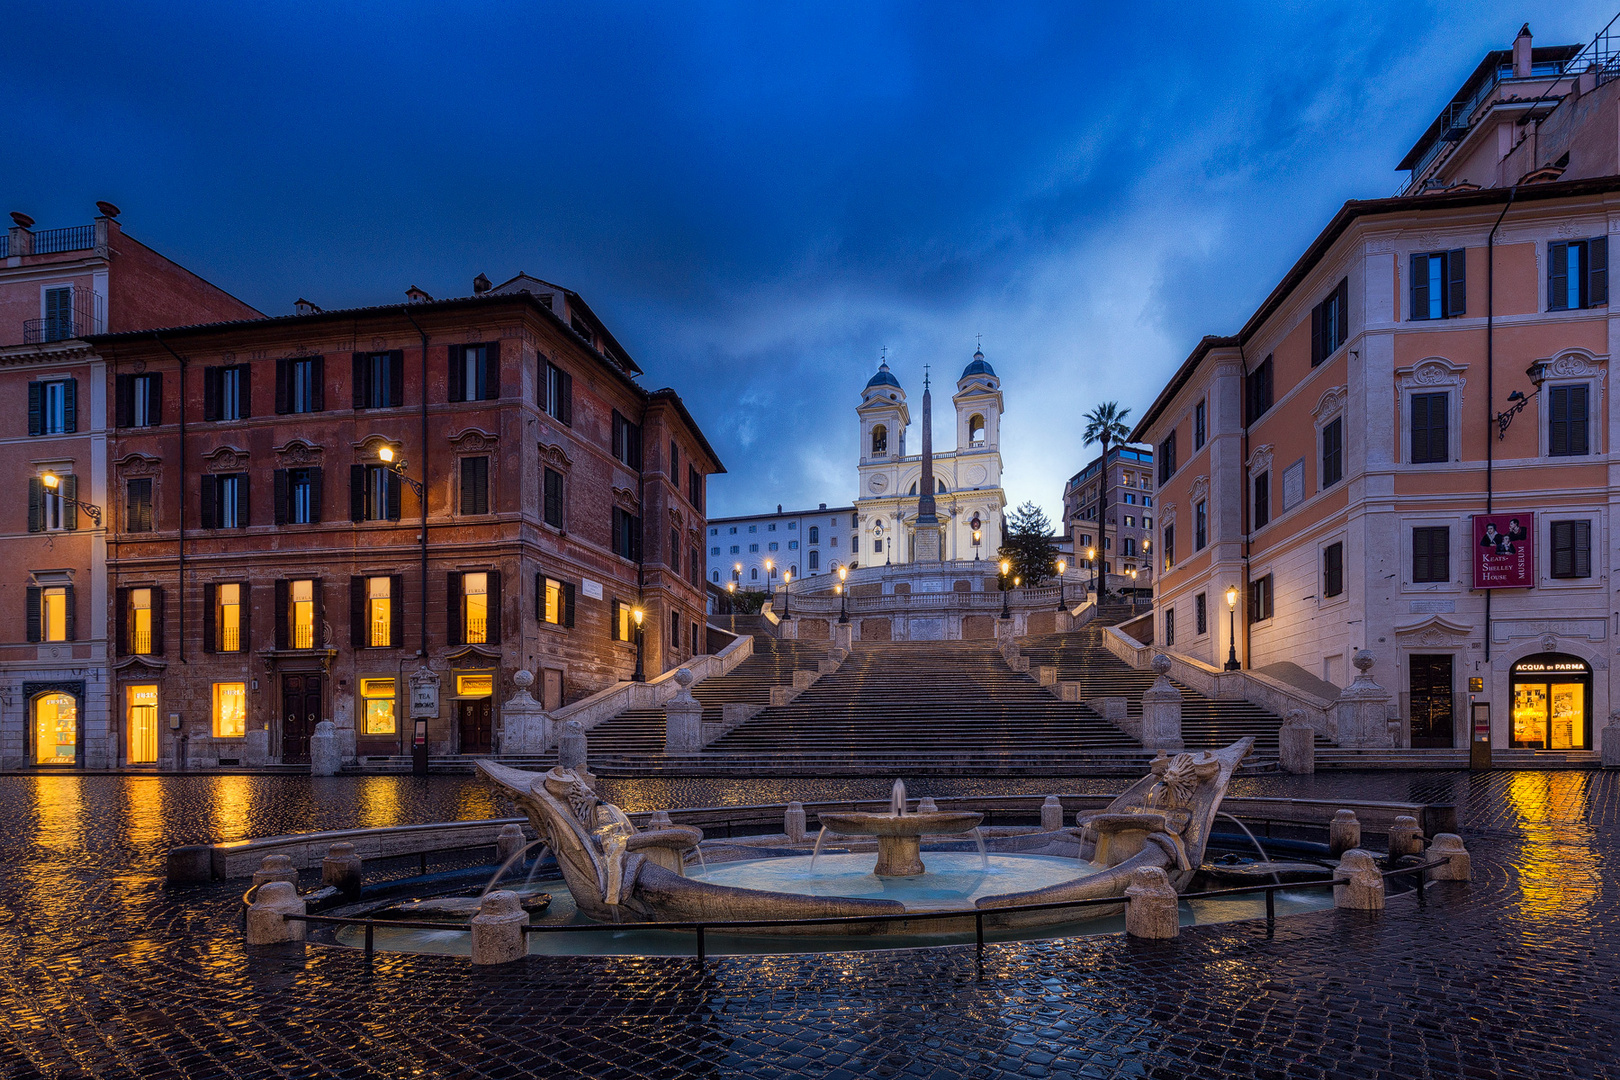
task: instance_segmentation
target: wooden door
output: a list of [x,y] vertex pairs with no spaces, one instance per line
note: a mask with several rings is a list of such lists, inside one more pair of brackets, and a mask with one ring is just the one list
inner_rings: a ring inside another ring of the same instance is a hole
[[1449,655],[1420,655],[1409,656],[1411,733],[1413,747],[1452,747],[1453,741],[1453,657]]
[[543,708],[548,712],[552,712],[562,707],[562,671],[554,669],[543,669],[543,683],[542,700]]
[[492,698],[464,699],[458,702],[460,749],[461,754],[489,753],[492,745]]
[[286,763],[309,762],[310,739],[322,714],[322,674],[283,674],[282,679],[282,761]]

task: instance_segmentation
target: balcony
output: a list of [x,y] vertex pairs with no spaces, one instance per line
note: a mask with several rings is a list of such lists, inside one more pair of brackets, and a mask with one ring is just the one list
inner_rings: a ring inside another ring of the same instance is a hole
[[[31,234],[31,248],[24,251],[21,244],[16,252],[11,251],[11,235],[0,236],[0,257],[29,254],[40,255],[94,249],[97,245],[97,226],[93,224],[38,231]],[[22,233],[25,245],[30,237],[28,233]]]
[[39,344],[70,340],[105,331],[105,299],[94,294],[85,294],[75,289],[72,310],[40,319],[23,321],[23,344]]

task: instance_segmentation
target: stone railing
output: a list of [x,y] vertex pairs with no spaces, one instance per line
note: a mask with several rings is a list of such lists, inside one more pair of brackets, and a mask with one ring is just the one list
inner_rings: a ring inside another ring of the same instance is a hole
[[[578,721],[584,729],[588,730],[626,711],[659,707],[675,696],[679,688],[674,679],[677,667],[645,682],[619,682],[575,703],[563,707],[549,715],[556,728],[570,721]],[[694,683],[728,673],[752,654],[754,643],[752,636],[742,635],[717,654],[694,657],[682,666],[692,673]]]

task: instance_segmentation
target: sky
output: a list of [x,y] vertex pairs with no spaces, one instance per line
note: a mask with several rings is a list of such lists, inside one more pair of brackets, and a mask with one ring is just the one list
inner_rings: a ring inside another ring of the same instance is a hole
[[679,391],[729,471],[710,482],[711,516],[849,502],[855,494],[859,393],[885,350],[919,417],[924,364],[941,376],[934,445],[954,443],[949,384],[980,342],[1002,380],[1004,484],[1010,506],[1030,499],[1057,518],[1064,481],[1096,454],[1081,442],[1082,413],[1112,399],[1139,417],[1202,334],[1235,332],[1345,200],[1393,195],[1404,176],[1393,168],[1489,48],[1506,48],[1527,19],[1539,45],[1585,42],[1615,14],[1616,0],[1551,4],[1381,2],[1244,4],[680,3],[103,4],[14,2],[7,5],[7,63],[0,66],[0,196],[47,228],[89,221],[98,198],[119,204],[128,232],[268,313],[287,314],[300,296],[328,308],[401,301],[412,284],[438,297],[468,295],[479,272],[498,282],[522,270],[579,291],[644,370],[643,385]]

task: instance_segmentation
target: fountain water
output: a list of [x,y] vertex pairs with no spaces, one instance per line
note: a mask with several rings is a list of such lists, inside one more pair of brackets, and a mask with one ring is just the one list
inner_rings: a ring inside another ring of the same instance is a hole
[[[1272,861],[1263,847],[1247,826],[1238,819],[1223,811],[1217,811],[1215,816],[1225,818],[1238,826],[1248,838],[1260,855],[1261,859],[1268,864]],[[1271,871],[1274,883],[1281,883],[1280,875],[1275,871]]]
[[[530,848],[537,846],[544,846],[544,839],[537,839],[524,845],[502,862],[480,894],[480,899],[489,893],[504,876],[513,863],[519,861]],[[540,862],[537,856],[536,865]]]

